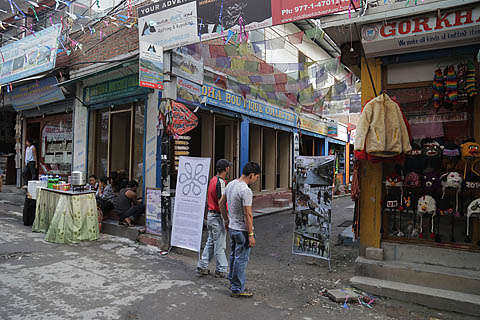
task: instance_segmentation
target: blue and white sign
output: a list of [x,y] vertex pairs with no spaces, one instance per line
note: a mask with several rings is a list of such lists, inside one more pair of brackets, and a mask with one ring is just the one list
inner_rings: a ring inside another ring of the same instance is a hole
[[61,89],[56,86],[58,80],[54,77],[50,77],[45,79],[39,80],[17,88],[15,88],[11,91],[6,93],[11,102],[13,107],[16,111],[20,111],[30,109],[57,101],[60,101],[66,99]]
[[296,122],[297,118],[294,112],[277,107],[246,99],[240,95],[233,93],[208,85],[201,86],[185,79],[177,78],[177,100],[181,102],[200,105],[200,101],[205,100],[207,104],[248,115],[254,117],[289,126],[296,127]]
[[58,40],[61,30],[60,25],[55,25],[50,27],[12,43],[8,44],[0,49],[1,58],[0,73],[0,84],[10,83],[10,82],[53,69],[55,66],[58,44]]

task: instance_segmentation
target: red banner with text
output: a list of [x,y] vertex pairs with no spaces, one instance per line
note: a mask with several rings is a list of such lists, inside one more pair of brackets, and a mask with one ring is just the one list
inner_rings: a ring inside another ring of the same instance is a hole
[[342,11],[348,10],[350,2],[349,0],[272,0],[271,4],[273,25],[283,24],[299,20],[332,14]]

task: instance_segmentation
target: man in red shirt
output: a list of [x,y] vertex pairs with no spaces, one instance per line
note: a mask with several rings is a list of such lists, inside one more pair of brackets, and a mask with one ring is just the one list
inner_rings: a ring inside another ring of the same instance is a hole
[[216,169],[217,175],[212,178],[209,183],[207,196],[208,200],[208,213],[207,222],[208,238],[202,256],[197,265],[197,273],[201,275],[208,275],[210,271],[207,266],[214,256],[216,260],[216,266],[215,277],[227,278],[227,272],[228,264],[225,252],[226,248],[226,226],[228,226],[228,215],[225,211],[222,215],[219,205],[222,198],[225,197],[225,188],[226,184],[225,179],[229,171],[232,164],[227,159],[219,159],[216,164]]

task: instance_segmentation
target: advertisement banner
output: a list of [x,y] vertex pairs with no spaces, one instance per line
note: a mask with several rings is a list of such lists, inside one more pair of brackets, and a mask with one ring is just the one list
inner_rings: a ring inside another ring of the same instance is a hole
[[300,117],[301,129],[304,130],[316,133],[323,135],[328,135],[328,128],[325,122],[320,120],[321,119],[314,119],[310,117],[308,117],[304,115],[300,115]]
[[147,5],[138,8],[138,20],[139,40],[156,44],[161,46],[166,50],[182,46],[193,43],[199,42],[197,22],[197,1],[193,0],[180,0],[176,1],[168,0],[163,0]]
[[171,241],[171,245],[199,252],[201,245],[204,214],[207,191],[209,170],[210,170],[210,158],[201,158],[180,156],[179,167],[177,178],[176,192],[173,217]]
[[[219,107],[224,109],[233,111],[274,122],[281,123],[290,126],[296,126],[296,114],[291,111],[243,98],[242,96],[214,87],[207,85],[201,86],[187,80],[182,79],[177,81],[177,101],[197,104],[204,103]],[[201,95],[198,96],[199,91]]]
[[295,214],[293,244],[293,254],[295,254],[330,260],[331,213],[332,191],[334,172],[335,156],[328,156],[312,157],[300,156],[296,158],[295,167],[296,178],[295,203]]
[[161,203],[161,199],[162,189],[150,188],[146,187],[146,232],[150,234],[157,235],[162,235],[161,210],[162,206]]
[[272,17],[271,2],[275,2],[275,0],[199,0],[197,9],[199,25],[199,32],[202,41],[221,37],[227,34],[229,30],[240,33],[240,31],[249,31],[268,27],[272,26]]
[[204,66],[202,60],[196,60],[190,55],[182,53],[180,50],[174,50],[172,53],[172,74],[179,76],[199,84],[203,84],[203,76]]
[[333,137],[337,137],[338,135],[338,124],[337,120],[330,119],[327,123],[328,131],[328,136]]
[[0,66],[0,84],[4,84],[49,70],[54,68],[56,60],[58,38],[61,31],[60,25],[54,25],[24,38],[8,44],[0,48],[2,58]]
[[161,46],[150,43],[144,41],[140,41],[139,46],[139,55],[140,59],[139,64],[139,85],[144,87],[163,90],[163,74],[164,70],[163,59],[163,49]]
[[34,108],[39,106],[57,101],[60,101],[66,99],[61,89],[55,85],[58,83],[56,77],[50,77],[23,86],[14,88],[12,91],[6,93],[11,102],[13,107],[17,112],[20,111]]
[[408,17],[396,20],[388,21],[388,23],[380,22],[363,26],[361,31],[362,35],[362,42],[365,52],[369,56],[378,56],[416,52],[424,50],[430,50],[434,47],[438,49],[470,44],[478,44],[480,41],[480,6],[472,8],[460,9],[453,11],[446,11],[441,13],[433,12],[422,16]]
[[285,24],[299,20],[302,20],[331,14],[343,11],[348,10],[350,4],[350,0],[272,0],[272,9],[273,25]]

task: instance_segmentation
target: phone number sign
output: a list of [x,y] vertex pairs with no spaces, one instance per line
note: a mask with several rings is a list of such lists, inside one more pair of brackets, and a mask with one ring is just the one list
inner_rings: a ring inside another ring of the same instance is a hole
[[272,10],[273,25],[283,24],[295,21],[336,13],[342,11],[348,10],[350,0],[275,0],[271,2]]

